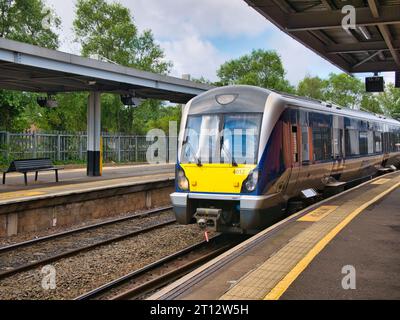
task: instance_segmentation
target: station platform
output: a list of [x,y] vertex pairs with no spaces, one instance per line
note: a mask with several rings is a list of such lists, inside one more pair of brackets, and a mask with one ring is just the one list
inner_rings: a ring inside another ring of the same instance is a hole
[[395,172],[369,181],[299,212],[263,231],[148,298],[152,300],[270,300],[287,299],[400,299],[400,236],[400,172]]
[[55,177],[54,172],[40,172],[38,181],[34,182],[34,173],[28,174],[28,185],[24,186],[23,175],[19,173],[11,173],[7,174],[6,184],[0,184],[0,205],[5,203],[9,200],[14,200],[21,201],[26,198],[30,199],[33,196],[45,195],[48,196],[62,192],[66,193],[90,189],[110,185],[115,185],[126,182],[127,183],[136,182],[153,177],[169,178],[174,176],[175,164],[148,165],[136,165],[108,167],[103,167],[103,175],[99,177],[88,177],[86,174],[86,168],[72,169],[68,169],[59,171],[59,182],[55,183]]
[[23,175],[16,173],[8,174],[5,185],[0,185],[0,237],[14,235],[25,232],[38,231],[61,226],[70,226],[95,219],[153,207],[166,205],[170,203],[169,195],[173,190],[175,170],[175,164],[162,164],[158,165],[147,165],[108,167],[104,168],[102,177],[86,177],[86,169],[75,169],[63,170],[59,172],[60,183],[55,182],[54,172],[40,172],[38,181],[34,182],[34,173],[29,175],[28,186],[24,186]]

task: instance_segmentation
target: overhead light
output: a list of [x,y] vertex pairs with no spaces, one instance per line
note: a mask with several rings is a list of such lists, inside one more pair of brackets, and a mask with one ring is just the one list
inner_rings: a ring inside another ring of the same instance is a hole
[[370,33],[366,27],[364,26],[359,26],[358,28],[360,32],[365,38],[367,40],[371,40],[372,37]]
[[217,95],[215,98],[217,102],[221,105],[227,105],[234,102],[238,97],[238,94],[224,94],[222,95]]
[[121,102],[126,106],[137,106],[141,104],[142,100],[142,99],[135,97],[135,95],[129,94],[124,94],[126,95],[121,95]]
[[88,85],[93,86],[97,84],[97,81],[88,81]]
[[37,103],[38,103],[40,107],[45,108],[53,109],[58,107],[58,103],[56,99],[53,95],[49,95],[46,97],[38,97],[37,99]]

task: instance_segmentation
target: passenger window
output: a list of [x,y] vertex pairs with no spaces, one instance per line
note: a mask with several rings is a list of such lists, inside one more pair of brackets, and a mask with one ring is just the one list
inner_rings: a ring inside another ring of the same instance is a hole
[[367,155],[368,153],[368,133],[366,132],[359,132],[359,145],[360,155]]
[[307,162],[311,160],[310,157],[310,151],[309,132],[309,128],[303,126],[301,130],[302,130],[302,160],[303,162]]
[[343,130],[341,129],[333,129],[334,134],[333,141],[333,150],[334,150],[333,154],[335,158],[342,157],[343,153],[342,144],[343,146]]
[[356,130],[350,129],[346,129],[345,132],[346,155],[347,156],[358,156],[360,153],[359,141],[360,142],[359,136],[359,132]]
[[380,132],[375,132],[375,152],[377,153],[381,153],[382,151],[382,133]]
[[292,142],[293,158],[293,162],[295,163],[299,162],[299,156],[298,139],[298,133],[297,135],[298,130],[297,126],[292,126]]
[[368,131],[368,154],[373,154],[374,152],[374,132],[372,131]]
[[314,127],[313,130],[313,138],[314,156],[314,160],[318,161],[331,159],[332,157],[332,139],[331,128],[318,127]]

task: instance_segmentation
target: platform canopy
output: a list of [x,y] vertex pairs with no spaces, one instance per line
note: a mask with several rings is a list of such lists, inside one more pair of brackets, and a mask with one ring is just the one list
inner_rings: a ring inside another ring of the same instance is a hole
[[108,92],[125,94],[133,90],[139,98],[152,98],[179,103],[185,103],[197,95],[210,89],[209,86],[173,77],[156,74],[93,59],[84,58],[79,56],[42,48],[27,44],[0,38],[0,88],[5,89],[33,92],[54,93],[86,91]]
[[[252,7],[286,33],[347,73],[400,71],[400,0],[349,0],[345,1],[339,0],[244,0]],[[348,13],[342,13],[342,8],[346,5],[352,5],[356,10],[356,28],[345,30],[342,26],[342,20]]]

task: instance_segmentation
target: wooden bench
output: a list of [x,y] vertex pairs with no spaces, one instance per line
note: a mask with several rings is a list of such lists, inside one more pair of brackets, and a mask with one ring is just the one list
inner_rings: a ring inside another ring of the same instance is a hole
[[12,161],[9,167],[6,171],[0,171],[3,172],[3,185],[6,181],[6,173],[17,172],[24,174],[25,185],[27,185],[27,173],[31,172],[35,172],[35,181],[39,180],[38,179],[38,173],[44,171],[55,171],[56,182],[60,181],[59,180],[58,175],[58,171],[65,169],[62,167],[58,167],[54,166],[51,160],[47,158],[40,159],[32,159],[16,160]]

